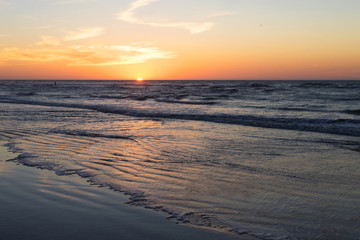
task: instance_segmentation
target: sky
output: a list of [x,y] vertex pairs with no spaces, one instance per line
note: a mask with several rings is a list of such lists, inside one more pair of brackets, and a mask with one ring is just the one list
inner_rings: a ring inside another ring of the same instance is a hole
[[360,0],[180,0],[0,0],[0,79],[113,79],[124,80],[142,78],[146,80],[184,79],[251,80],[284,79],[288,80],[347,79],[360,79]]

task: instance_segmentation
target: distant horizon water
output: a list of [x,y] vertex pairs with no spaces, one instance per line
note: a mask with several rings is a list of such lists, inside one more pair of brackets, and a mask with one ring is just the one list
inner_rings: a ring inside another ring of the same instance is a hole
[[[359,79],[338,79],[340,78],[332,79],[305,79],[301,78],[297,79],[286,78],[280,79],[228,79],[224,78],[216,79],[147,79],[145,78],[141,80],[144,81],[252,81],[256,82],[261,81],[259,82],[266,81],[360,81],[360,77]],[[4,79],[0,79],[0,81],[137,81],[138,79],[139,78],[129,79],[109,79],[103,78],[105,79],[98,78],[100,79],[87,79],[89,78],[80,79],[64,78],[66,79],[48,78],[36,78],[26,79],[18,78],[20,79],[15,79],[9,78],[11,79],[2,78]]]

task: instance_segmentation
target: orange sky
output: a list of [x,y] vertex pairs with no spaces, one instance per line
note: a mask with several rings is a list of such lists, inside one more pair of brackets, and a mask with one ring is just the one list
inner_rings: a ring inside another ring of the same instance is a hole
[[301,1],[287,1],[245,0],[203,1],[147,0],[109,1],[91,0],[64,0],[44,1],[0,0],[0,79],[136,79],[140,77],[146,80],[155,79],[360,79],[360,30],[359,1],[349,0],[345,4],[335,0]]

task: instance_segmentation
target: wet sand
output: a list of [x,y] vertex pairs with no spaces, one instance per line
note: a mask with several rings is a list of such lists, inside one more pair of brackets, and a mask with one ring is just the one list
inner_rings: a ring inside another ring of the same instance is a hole
[[70,240],[75,239],[143,239],[205,239],[209,240],[222,239],[239,239],[239,235],[217,232],[205,229],[194,228],[190,226],[180,225],[166,219],[166,214],[124,204],[128,199],[124,194],[89,184],[86,180],[76,176],[58,176],[53,172],[24,166],[6,160],[17,156],[8,152],[1,142],[0,148],[0,239],[66,239]]

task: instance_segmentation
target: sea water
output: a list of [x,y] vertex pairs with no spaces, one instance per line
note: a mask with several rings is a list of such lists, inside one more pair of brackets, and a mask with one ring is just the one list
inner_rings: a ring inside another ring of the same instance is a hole
[[360,232],[360,81],[103,81],[55,81],[26,81],[0,81],[0,140],[9,142],[8,146],[20,154],[16,161],[26,165],[53,170],[60,175],[76,174],[88,178],[91,183],[117,190],[129,195],[129,203],[167,212],[170,219],[187,224],[227,231],[262,239],[359,239]]

